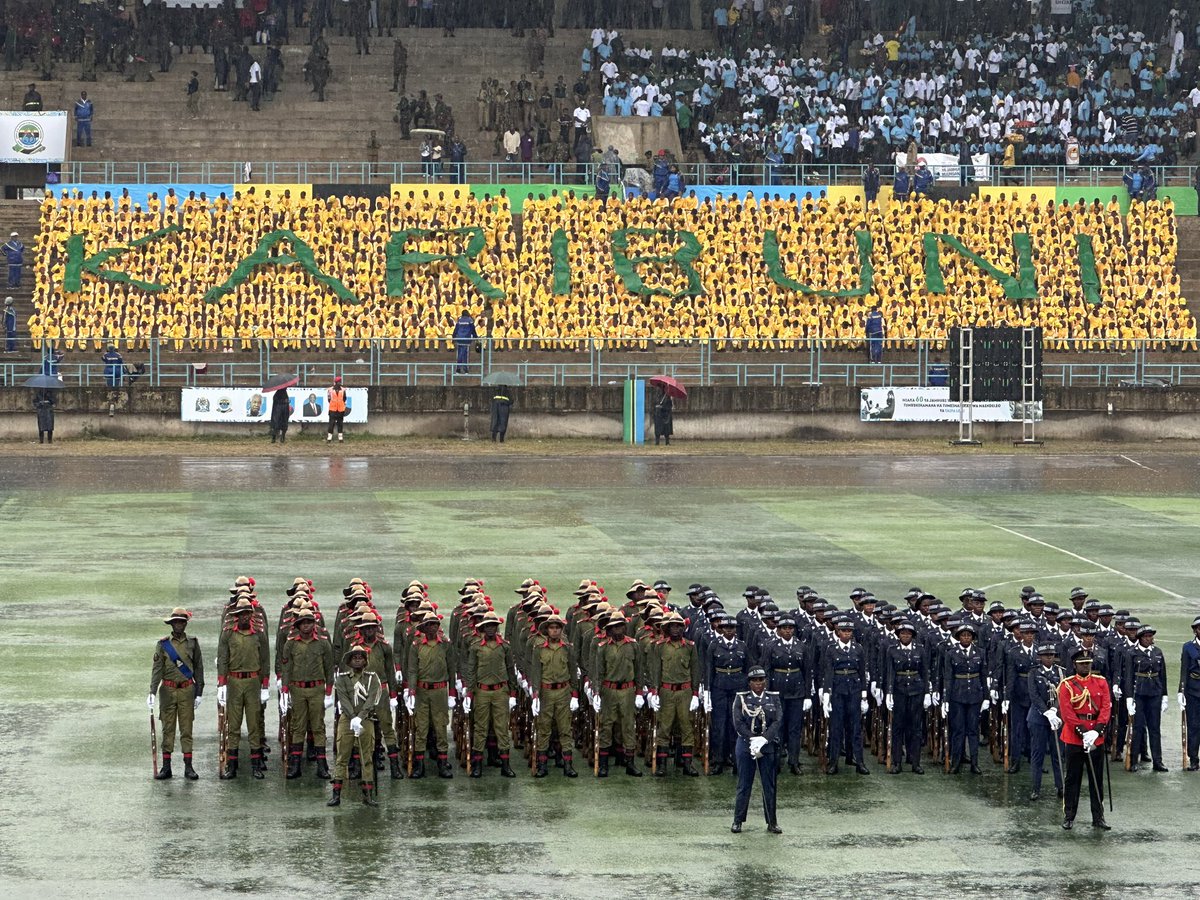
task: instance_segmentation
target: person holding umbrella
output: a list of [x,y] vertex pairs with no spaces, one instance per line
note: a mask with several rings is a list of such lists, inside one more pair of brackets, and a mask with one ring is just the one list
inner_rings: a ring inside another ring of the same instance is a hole
[[286,435],[291,411],[288,392],[285,387],[273,391],[270,419],[271,443],[276,443],[277,436],[280,444],[286,443]]
[[37,416],[39,439],[39,444],[46,443],[52,444],[55,418],[54,413],[55,402],[52,389],[42,388],[35,394],[33,403]]
[[686,398],[686,390],[673,377],[661,375],[649,379],[650,384],[660,389],[660,394],[653,407],[653,420],[655,435],[655,445],[659,445],[661,439],[665,439],[666,445],[670,446],[670,439],[673,433],[673,397]]
[[492,441],[503,443],[505,439],[512,403],[511,392],[505,389],[506,386],[517,386],[521,383],[519,377],[516,373],[501,371],[489,373],[482,381],[483,385],[494,386],[498,388],[491,401],[490,418],[490,426]]

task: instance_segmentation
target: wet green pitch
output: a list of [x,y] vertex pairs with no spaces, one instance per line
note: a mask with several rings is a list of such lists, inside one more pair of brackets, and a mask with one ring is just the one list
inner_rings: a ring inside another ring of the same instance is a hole
[[[218,459],[31,459],[0,461],[0,784],[0,864],[5,896],[185,897],[201,894],[372,896],[750,897],[831,896],[1194,896],[1199,776],[1180,773],[1179,714],[1174,702],[1179,651],[1200,596],[1200,470],[1192,458],[1059,457],[881,458],[672,458],[649,452],[622,458]],[[753,815],[746,834],[729,835],[733,778],[591,779],[486,778],[382,782],[380,809],[323,807],[327,787],[311,778],[285,783],[274,753],[267,780],[216,781],[215,615],[231,579],[254,574],[265,606],[275,609],[294,575],[311,577],[325,605],[354,574],[366,577],[387,616],[407,579],[420,576],[443,604],[466,576],[482,576],[501,607],[523,576],[538,577],[564,606],[579,577],[595,576],[615,594],[634,577],[708,582],[736,608],[741,587],[755,582],[788,602],[797,584],[810,583],[840,605],[858,583],[893,601],[914,584],[948,598],[973,585],[1010,604],[1026,582],[1060,602],[1076,583],[1155,624],[1170,667],[1171,707],[1163,722],[1168,775],[1114,773],[1113,832],[1061,832],[1057,802],[1028,803],[1028,775],[1005,776],[987,758],[983,777],[871,773],[781,778],[781,837],[767,836]],[[198,783],[151,781],[146,695],[153,641],[167,632],[160,618],[177,603],[191,607],[208,662],[210,687],[198,719]]]

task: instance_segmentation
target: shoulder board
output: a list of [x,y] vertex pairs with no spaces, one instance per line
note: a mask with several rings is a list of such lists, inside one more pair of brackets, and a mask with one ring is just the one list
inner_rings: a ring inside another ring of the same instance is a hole
[[695,646],[695,642],[689,639],[685,638],[681,642],[686,646]]

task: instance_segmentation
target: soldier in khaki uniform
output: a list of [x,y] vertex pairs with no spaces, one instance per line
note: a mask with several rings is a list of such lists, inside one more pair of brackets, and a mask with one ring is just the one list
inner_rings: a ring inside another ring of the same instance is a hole
[[157,642],[153,656],[150,690],[147,700],[149,709],[153,714],[155,697],[159,697],[159,715],[162,725],[162,766],[155,775],[156,781],[172,778],[171,763],[177,725],[184,758],[184,777],[189,780],[198,780],[198,775],[193,767],[193,724],[195,711],[200,707],[204,685],[203,661],[198,639],[186,635],[186,627],[192,614],[179,606],[163,621],[172,627],[172,633]]
[[[358,749],[361,757],[367,758],[374,745],[374,724],[371,718],[383,694],[382,685],[377,675],[366,668],[368,652],[359,645],[348,648],[343,658],[343,664],[348,671],[339,672],[334,678],[334,688],[340,715],[338,722],[337,741],[338,746],[333,775],[331,798],[327,802],[326,806],[340,806],[343,783],[347,778],[348,766],[353,749]],[[378,806],[374,795],[373,772],[367,767],[362,767],[361,785],[364,805]]]
[[551,743],[552,731],[556,729],[562,749],[563,775],[569,778],[578,777],[573,765],[574,744],[572,728],[572,715],[579,710],[579,683],[574,649],[562,639],[565,621],[559,614],[552,614],[541,623],[539,639],[533,643],[529,665],[529,681],[532,693],[532,712],[536,721],[537,739],[537,766],[534,777],[541,778],[548,776],[548,751]]
[[287,778],[292,779],[301,777],[303,747],[306,735],[311,734],[316,753],[316,774],[319,779],[328,779],[330,775],[326,754],[325,710],[333,705],[334,670],[332,649],[328,638],[317,633],[315,613],[310,609],[300,609],[294,615],[295,627],[286,640],[279,642],[283,646],[279,701],[282,715],[289,715],[289,758]]
[[515,679],[511,647],[497,632],[503,620],[494,611],[488,610],[479,618],[479,638],[470,644],[464,678],[466,688],[463,709],[468,716],[474,711],[470,778],[482,777],[483,757],[481,750],[487,742],[490,727],[494,732],[503,777],[516,777],[510,765],[511,737],[509,727],[510,713],[516,704]]
[[377,612],[371,610],[361,614],[357,626],[357,637],[355,644],[364,647],[368,652],[367,668],[378,676],[383,688],[381,697],[374,715],[380,729],[380,739],[386,742],[386,748],[374,751],[373,764],[377,771],[385,769],[384,752],[390,765],[390,774],[393,779],[402,779],[403,775],[399,761],[399,749],[396,742],[395,729],[391,727],[398,704],[397,666],[393,649],[380,634],[381,618]]
[[666,776],[666,763],[671,736],[675,728],[679,728],[682,756],[681,770],[688,776],[698,776],[699,772],[693,767],[693,749],[694,735],[691,716],[699,707],[700,674],[698,656],[694,643],[682,636],[686,624],[679,612],[671,611],[663,618],[665,633],[654,645],[649,657],[649,696],[648,701],[653,711],[659,714],[656,752],[657,756],[656,775]]
[[220,774],[222,779],[236,779],[241,726],[244,717],[249,737],[253,778],[263,779],[264,771],[261,749],[264,739],[263,706],[269,699],[269,683],[271,662],[267,637],[264,629],[254,621],[255,606],[244,596],[231,609],[232,623],[223,629],[218,646],[218,704],[226,708],[226,737],[228,749],[225,771]]
[[414,757],[412,778],[424,778],[425,742],[431,728],[436,749],[439,777],[450,778],[454,776],[448,758],[447,728],[449,713],[458,704],[453,680],[455,669],[453,646],[441,631],[440,616],[431,611],[423,614],[419,620],[414,619],[418,632],[407,649],[406,662],[403,668],[406,708],[414,722],[416,751]]
[[620,611],[613,611],[605,627],[605,635],[597,644],[594,663],[595,695],[592,706],[600,716],[600,753],[599,777],[607,777],[609,757],[614,749],[614,732],[619,730],[627,775],[638,777],[642,775],[635,762],[636,744],[635,709],[641,707],[644,701],[640,692],[645,683],[644,660],[640,645],[626,634],[627,621]]

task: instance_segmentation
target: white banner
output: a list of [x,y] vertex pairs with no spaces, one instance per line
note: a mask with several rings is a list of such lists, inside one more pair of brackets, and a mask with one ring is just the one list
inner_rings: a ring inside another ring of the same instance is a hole
[[[860,393],[860,421],[868,422],[959,422],[959,405],[957,399],[951,399],[950,387],[881,387],[862,389]],[[1024,403],[1013,401],[997,402],[976,402],[972,404],[972,417],[975,422],[1018,422],[1023,419]],[[1042,402],[1034,402],[1033,419],[1040,421],[1043,413]]]
[[[181,403],[181,420],[189,422],[257,423],[269,423],[273,395],[254,388],[202,388],[183,388]],[[328,423],[326,404],[326,388],[293,388],[287,390],[291,414],[288,420],[292,423]],[[367,422],[368,388],[346,388],[346,423],[363,423]]]
[[[947,181],[958,182],[960,178],[960,167],[957,154],[929,153],[918,154],[918,163],[924,162],[934,175],[935,181]],[[976,182],[990,184],[989,159],[988,154],[977,154],[972,156],[973,177]],[[899,168],[907,167],[907,152],[896,152],[895,157],[895,165]]]
[[0,163],[33,163],[37,164],[58,163],[65,161],[68,126],[68,115],[66,111],[25,112],[21,111],[0,111]]
[[1050,11],[1052,15],[1071,15],[1073,11],[1072,6],[1072,0],[1051,0],[1050,7]]

